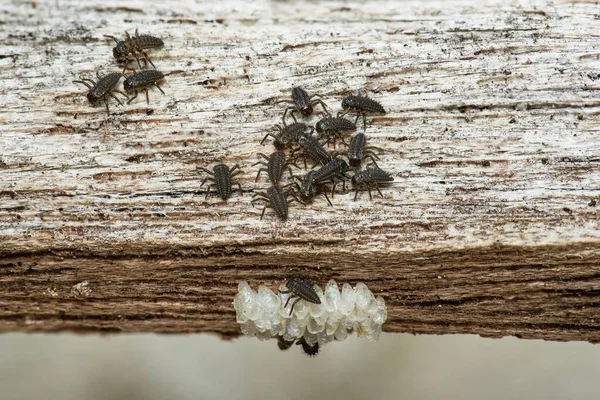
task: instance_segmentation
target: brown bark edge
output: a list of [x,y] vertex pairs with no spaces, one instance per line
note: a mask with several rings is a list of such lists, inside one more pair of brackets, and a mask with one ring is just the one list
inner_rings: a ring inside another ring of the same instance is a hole
[[15,331],[38,332],[66,331],[85,332],[150,332],[173,333],[213,332],[229,338],[239,335],[232,303],[239,281],[246,280],[255,288],[263,283],[275,290],[291,272],[303,270],[323,286],[331,277],[339,283],[364,281],[375,294],[384,297],[390,313],[384,331],[423,334],[471,333],[491,337],[511,336],[564,341],[582,340],[596,343],[600,341],[600,325],[597,312],[600,296],[597,282],[600,275],[600,249],[596,243],[580,243],[566,246],[522,247],[504,246],[443,251],[395,252],[374,255],[354,254],[335,245],[320,245],[317,252],[307,244],[303,255],[268,253],[253,245],[237,245],[217,247],[176,247],[85,250],[77,249],[57,249],[50,252],[0,254],[0,332]]

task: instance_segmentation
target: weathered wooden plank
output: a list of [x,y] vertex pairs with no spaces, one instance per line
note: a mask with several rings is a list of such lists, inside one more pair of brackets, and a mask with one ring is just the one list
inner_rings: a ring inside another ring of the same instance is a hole
[[[476,333],[492,336],[512,335],[559,340],[599,340],[600,235],[597,204],[600,199],[600,163],[598,73],[600,49],[595,5],[583,3],[479,3],[430,1],[415,3],[272,2],[203,4],[143,2],[70,2],[61,5],[60,13],[50,5],[24,2],[1,5],[6,22],[0,26],[3,39],[0,55],[0,235],[0,330],[156,331],[237,333],[231,303],[239,279],[276,286],[291,270],[311,271],[318,280],[363,281],[387,300],[391,311],[387,330],[423,333]],[[280,119],[284,106],[273,102],[287,97],[293,84],[321,94],[336,112],[345,94],[365,89],[390,111],[373,119],[367,130],[370,143],[384,149],[380,165],[395,175],[395,182],[383,191],[385,199],[351,201],[355,193],[336,194],[332,208],[322,198],[307,207],[292,206],[290,220],[282,224],[268,211],[263,221],[250,202],[252,194],[267,188],[266,179],[255,183],[257,153],[272,150],[258,143]],[[150,53],[156,67],[167,74],[166,96],[152,90],[148,107],[141,95],[129,106],[91,107],[74,79],[116,69],[108,36],[136,30],[164,38],[165,49]],[[243,193],[225,203],[212,196],[206,201],[199,185],[205,175],[196,168],[217,163],[241,164]]]

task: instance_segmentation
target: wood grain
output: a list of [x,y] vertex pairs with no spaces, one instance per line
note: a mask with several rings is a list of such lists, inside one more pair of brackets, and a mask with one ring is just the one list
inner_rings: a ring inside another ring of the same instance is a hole
[[[600,200],[599,70],[598,9],[587,2],[479,2],[445,1],[348,3],[344,2],[267,1],[241,3],[229,0],[210,4],[144,1],[62,2],[60,9],[45,3],[11,2],[0,6],[6,22],[0,25],[0,122],[0,331],[215,332],[230,337],[238,334],[231,302],[239,280],[276,287],[292,271],[305,271],[320,281],[365,282],[389,304],[388,331],[422,333],[473,333],[485,335],[600,342],[600,227],[597,204]],[[261,207],[251,206],[252,195],[269,187],[266,178],[255,183],[257,152],[269,153],[273,146],[258,144],[267,132],[275,132],[285,106],[276,102],[287,98],[294,84],[319,93],[335,112],[345,94],[366,91],[390,112],[369,119],[368,143],[383,148],[380,165],[395,176],[393,184],[383,189],[384,197],[369,201],[366,192],[354,203],[352,191],[336,194],[331,208],[322,197],[306,207],[292,205],[289,222],[279,222],[270,209],[260,221]],[[167,74],[165,94],[152,90],[148,106],[143,95],[124,108],[112,102],[109,117],[103,106],[91,107],[76,79],[119,69],[112,58],[112,43],[102,35],[121,36],[136,29],[165,39],[165,49],[149,53],[157,68]],[[215,195],[205,200],[198,166],[209,167],[218,162],[241,165],[243,192],[222,203]]]

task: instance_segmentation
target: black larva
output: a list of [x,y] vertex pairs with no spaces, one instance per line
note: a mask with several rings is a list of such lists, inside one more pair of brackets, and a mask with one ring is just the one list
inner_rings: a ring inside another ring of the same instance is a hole
[[87,78],[83,78],[80,80],[74,80],[73,83],[81,83],[90,89],[87,95],[88,101],[94,105],[103,100],[106,106],[107,114],[109,114],[109,109],[107,99],[108,96],[113,97],[120,105],[124,105],[122,103],[112,92],[122,93],[125,97],[127,95],[120,91],[114,89],[123,75],[120,73],[110,73],[101,78],[97,75],[97,82]]
[[165,78],[162,72],[155,70],[149,70],[141,70],[127,77],[124,82],[124,88],[127,93],[134,93],[133,97],[129,99],[128,104],[138,96],[138,90],[143,90],[146,94],[147,103],[149,104],[148,86],[156,86],[164,95],[164,92],[157,83]]
[[336,184],[335,180],[338,179],[342,180],[343,184],[343,190],[345,190],[345,180],[348,178],[346,174],[349,168],[345,160],[338,158],[334,158],[314,173],[313,180],[315,185],[322,184],[328,181],[333,182],[332,195],[333,196]]
[[[236,165],[230,169],[226,164],[218,164],[214,166],[212,171],[200,166],[200,169],[210,174],[202,182],[200,186],[201,187],[209,180],[215,182],[209,186],[206,193],[206,199],[208,196],[212,187],[216,187],[217,193],[222,200],[226,200],[232,195],[232,178],[240,173],[239,166]],[[241,195],[243,192],[240,183],[237,182]]]
[[[321,96],[316,94],[311,96],[303,89],[299,87],[294,87],[292,90],[292,95],[291,95],[293,106],[286,108],[283,115],[283,119],[284,121],[288,111],[291,111],[292,118],[295,120],[294,112],[300,112],[302,116],[307,117],[313,113],[313,107],[319,103],[327,113],[327,107],[325,103],[320,99],[316,99],[312,100],[312,97],[319,97]],[[290,102],[287,100],[283,100],[282,102]]]
[[296,343],[296,345],[301,345],[303,351],[307,356],[312,357],[316,356],[319,352],[319,345],[320,344],[316,343],[312,346],[307,343],[304,338],[305,337],[301,337]]
[[355,189],[355,194],[354,201],[356,201],[358,194],[358,190],[361,188],[365,188],[368,190],[371,201],[372,199],[371,188],[375,188],[383,199],[383,195],[380,190],[378,186],[379,184],[386,183],[393,181],[394,179],[390,174],[384,171],[377,167],[370,167],[362,171],[356,173],[352,178],[352,183]]
[[359,133],[352,137],[349,143],[347,157],[348,155],[349,164],[354,168],[358,168],[362,162],[363,158],[370,157],[373,163],[377,166],[376,159],[379,160],[379,156],[372,151],[375,150],[382,150],[376,147],[370,146],[366,146],[366,141],[367,139],[365,133]]
[[[328,153],[320,142],[316,138],[311,135],[307,134],[303,134],[298,137],[297,141],[300,146],[304,152],[305,156],[313,160],[316,164],[320,164],[324,165],[332,159],[332,156]],[[306,169],[306,158],[305,161],[304,159]]]
[[[288,204],[294,201],[299,201],[292,192],[285,192],[280,188],[276,186],[273,186],[268,188],[266,192],[257,193],[252,197],[256,197],[251,202],[263,201],[266,203],[262,211],[260,220],[262,220],[267,207],[273,208],[279,218],[285,222],[288,218]],[[288,201],[287,197],[291,195],[294,198]]]
[[336,142],[339,138],[345,145],[345,141],[342,135],[346,132],[350,132],[356,130],[356,125],[351,121],[347,119],[338,117],[332,117],[328,116],[318,121],[315,127],[317,132],[320,136],[318,137],[326,137],[328,142],[332,140],[335,149]]
[[286,160],[286,154],[282,151],[277,151],[268,156],[264,154],[260,153],[258,154],[268,161],[265,164],[265,161],[260,161],[252,165],[266,165],[266,168],[259,168],[255,181],[258,181],[260,175],[262,171],[266,171],[273,186],[277,186],[281,180],[283,175],[284,170],[287,168],[291,176],[293,176],[291,169],[289,168],[289,164]]
[[131,37],[126,31],[125,33],[126,37],[124,41],[120,41],[113,36],[105,35],[103,36],[113,39],[117,45],[113,49],[113,55],[115,59],[120,62],[124,61],[128,61],[128,56],[133,55],[137,61],[139,67],[142,68],[138,54],[141,54],[155,69],[154,65],[144,50],[160,48],[164,46],[164,42],[159,38],[149,35],[139,35],[136,28],[135,36]]
[[322,183],[318,185],[314,183],[314,177],[315,171],[309,171],[303,178],[295,177],[301,183],[293,182],[296,188],[300,195],[301,199],[304,203],[311,200],[318,195],[323,194],[330,206],[333,206],[325,190],[322,189],[325,187]]
[[343,99],[342,103],[342,107],[345,111],[338,113],[338,117],[344,116],[351,111],[356,111],[357,115],[355,121],[355,125],[361,115],[363,119],[363,127],[366,131],[366,113],[377,113],[386,114],[384,108],[376,101],[367,97],[356,95],[350,95]]
[[292,298],[296,299],[292,304],[289,315],[291,316],[293,312],[294,307],[300,300],[304,300],[316,304],[321,304],[321,301],[317,293],[314,288],[312,283],[305,278],[300,276],[291,276],[286,283],[287,291],[279,291],[284,294],[289,293],[293,293],[287,300],[283,308],[287,308],[289,303]]
[[290,341],[286,341],[283,337],[284,336],[278,336],[277,341],[278,339],[278,346],[280,350],[286,350],[290,348],[294,343],[294,340]]
[[291,143],[297,141],[300,136],[304,135],[307,130],[310,129],[311,134],[314,129],[303,123],[293,123],[287,126],[284,121],[283,127],[277,126],[279,133],[275,135],[271,133],[266,134],[262,141],[259,143],[263,144],[266,139],[270,136],[274,138],[274,145],[276,149],[281,150]]

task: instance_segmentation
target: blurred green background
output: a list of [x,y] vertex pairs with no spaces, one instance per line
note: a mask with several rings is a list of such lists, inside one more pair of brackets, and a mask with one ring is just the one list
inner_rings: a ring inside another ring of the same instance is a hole
[[580,342],[562,343],[513,339],[487,339],[469,335],[417,336],[398,334],[383,334],[378,344],[353,337],[344,342],[328,344],[315,359],[305,356],[297,345],[286,351],[279,350],[275,340],[264,342],[247,338],[224,341],[212,335],[163,336],[150,334],[108,336],[0,334],[0,399],[78,399],[262,399],[462,399],[523,399],[600,399],[600,346]]

